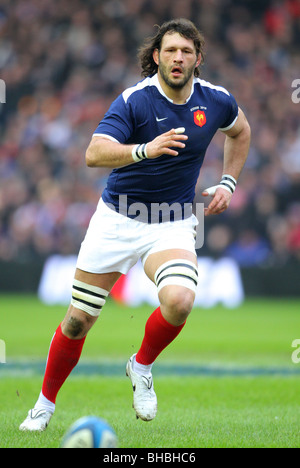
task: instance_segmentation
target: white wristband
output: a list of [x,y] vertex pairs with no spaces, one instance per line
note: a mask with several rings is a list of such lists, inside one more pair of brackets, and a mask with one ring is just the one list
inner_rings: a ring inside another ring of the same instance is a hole
[[236,188],[237,183],[236,179],[232,176],[227,174],[224,174],[222,177],[220,184],[222,187],[223,188],[229,191],[233,194]]
[[146,149],[147,143],[145,144],[139,144],[134,146],[132,150],[132,157],[135,162],[139,162],[143,160],[148,158]]
[[225,174],[226,175],[223,175],[221,180],[219,184],[214,186],[204,190],[209,195],[214,196],[218,188],[222,188],[233,194],[235,190],[237,182],[233,176]]

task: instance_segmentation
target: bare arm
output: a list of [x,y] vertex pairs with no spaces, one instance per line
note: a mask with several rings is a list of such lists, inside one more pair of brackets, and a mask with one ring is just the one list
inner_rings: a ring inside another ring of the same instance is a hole
[[[132,151],[135,145],[126,145],[115,142],[104,137],[96,136],[92,138],[86,152],[86,164],[90,167],[99,167],[116,168],[126,166],[134,163],[132,156]],[[185,144],[182,142],[188,139],[187,135],[176,134],[174,129],[173,129],[161,135],[147,143],[147,155],[149,159],[154,159],[164,154],[168,154],[172,156],[177,156],[178,152],[174,148],[184,148]]]
[[250,144],[251,132],[249,124],[242,110],[240,108],[238,118],[234,126],[229,131],[225,132],[226,136],[224,148],[224,157],[223,174],[230,174],[237,180],[243,168],[247,158]]
[[85,157],[86,159],[86,163],[88,167],[100,167],[113,168],[122,167],[134,163],[132,156],[132,150],[135,145],[123,145],[113,141],[101,136],[96,136],[92,138],[92,139],[87,149]]
[[[251,132],[249,124],[242,110],[239,108],[239,114],[235,125],[229,130],[225,132],[226,136],[224,147],[224,153],[223,174],[228,174],[232,176],[237,180],[243,168],[247,158],[250,144]],[[230,203],[232,196],[226,189],[218,188],[215,193],[212,200],[209,205],[205,210],[205,215],[219,214],[226,210]],[[208,193],[204,191],[201,195],[208,196]]]

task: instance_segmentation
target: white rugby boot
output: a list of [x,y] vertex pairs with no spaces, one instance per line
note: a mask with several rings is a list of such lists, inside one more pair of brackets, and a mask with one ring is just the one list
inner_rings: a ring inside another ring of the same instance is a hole
[[43,432],[47,427],[53,414],[53,413],[44,409],[31,409],[28,413],[27,417],[19,427],[19,430],[22,431]]
[[153,419],[156,415],[157,411],[157,399],[156,395],[154,391],[152,375],[151,374],[146,376],[138,374],[134,371],[132,367],[133,361],[136,355],[135,353],[128,361],[126,367],[126,374],[130,379],[132,384],[133,390],[133,407],[136,412],[136,416],[141,419],[145,421],[149,421]]

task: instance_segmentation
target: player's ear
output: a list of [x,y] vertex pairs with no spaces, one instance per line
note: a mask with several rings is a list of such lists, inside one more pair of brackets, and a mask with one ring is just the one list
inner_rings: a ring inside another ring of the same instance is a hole
[[202,56],[201,53],[199,53],[197,59],[196,64],[196,68],[200,65],[202,60]]
[[154,49],[153,54],[153,59],[157,66],[158,64],[159,66],[159,51],[156,47],[156,49]]

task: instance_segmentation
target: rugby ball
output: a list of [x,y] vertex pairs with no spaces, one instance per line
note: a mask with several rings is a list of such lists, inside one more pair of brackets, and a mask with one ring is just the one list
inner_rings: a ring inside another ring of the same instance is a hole
[[96,416],[86,416],[76,421],[68,430],[64,436],[61,444],[61,448],[117,448],[117,437],[115,432],[107,422]]

